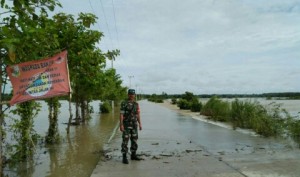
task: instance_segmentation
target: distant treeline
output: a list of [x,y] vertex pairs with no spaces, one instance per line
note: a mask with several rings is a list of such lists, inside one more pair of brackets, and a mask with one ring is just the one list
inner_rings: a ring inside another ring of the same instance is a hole
[[213,96],[217,96],[221,98],[243,98],[260,97],[281,97],[296,98],[300,98],[300,92],[283,92],[281,93],[272,93],[254,94],[208,94],[198,95],[199,97],[204,98],[211,98]]
[[[214,96],[216,96],[219,98],[248,98],[259,97],[270,98],[274,97],[279,98],[300,99],[300,92],[283,92],[279,93],[271,93],[253,94],[204,94],[194,95],[200,98],[210,98]],[[161,94],[155,94],[149,95],[151,94],[146,94],[140,95],[144,98],[156,98],[165,99],[176,98],[180,98],[184,95],[182,94],[172,94],[168,95],[168,94],[164,92]]]
[[[290,137],[296,141],[300,146],[300,119],[299,115],[295,116],[291,116],[286,109],[281,108],[280,104],[272,103],[268,105],[262,105],[258,102],[253,102],[248,99],[238,99],[241,97],[263,97],[269,99],[281,99],[300,98],[300,93],[278,93],[256,94],[246,95],[238,94],[206,95],[195,95],[190,92],[186,92],[181,95],[168,95],[164,93],[161,95],[151,95],[148,99],[149,101],[161,103],[166,98],[171,98],[171,104],[176,105],[182,110],[189,110],[193,112],[200,112],[200,115],[204,115],[208,119],[215,121],[230,123],[234,129],[239,128],[251,129],[258,134],[267,137],[273,136],[274,137]],[[200,102],[201,98],[209,98],[207,102]],[[228,98],[235,98],[231,101],[224,99],[219,97]]]
[[[204,94],[194,95],[200,98],[210,98],[214,96],[216,96],[219,98],[248,98],[259,97],[270,98],[274,97],[279,98],[300,99],[300,92],[284,92],[280,93],[273,93],[253,94]],[[150,99],[165,99],[180,98],[185,94],[170,94],[170,95],[164,92],[161,94],[138,94],[138,96],[141,100],[143,98]],[[3,101],[7,101],[11,99],[12,95],[13,94],[2,94],[2,99]],[[63,97],[60,99],[68,99],[64,97]]]

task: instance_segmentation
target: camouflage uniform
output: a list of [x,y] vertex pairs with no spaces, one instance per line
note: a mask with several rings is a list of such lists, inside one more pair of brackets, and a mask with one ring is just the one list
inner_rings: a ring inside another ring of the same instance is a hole
[[124,118],[123,120],[124,130],[122,136],[122,140],[121,151],[124,155],[125,154],[128,152],[128,143],[130,137],[131,145],[130,150],[134,155],[138,147],[137,141],[138,137],[138,126],[137,117],[140,111],[138,103],[134,101],[126,100],[121,103],[121,115],[122,113]]

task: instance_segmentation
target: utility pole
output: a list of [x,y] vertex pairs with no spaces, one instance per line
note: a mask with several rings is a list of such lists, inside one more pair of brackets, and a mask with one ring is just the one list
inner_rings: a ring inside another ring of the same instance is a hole
[[138,85],[136,83],[136,98],[138,101],[138,92],[139,94],[138,89]]
[[130,82],[129,87],[130,89],[131,87],[131,78],[134,78],[134,76],[132,75],[127,77],[129,77],[129,84]]

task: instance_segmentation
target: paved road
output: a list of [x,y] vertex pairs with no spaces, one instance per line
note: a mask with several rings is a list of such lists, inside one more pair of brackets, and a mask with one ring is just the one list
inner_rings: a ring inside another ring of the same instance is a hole
[[91,177],[114,177],[118,176],[127,177],[151,177],[155,176],[172,177],[176,176],[193,177],[243,177],[247,176],[252,177],[300,177],[300,151],[284,141],[276,139],[258,137],[225,128],[194,119],[190,116],[185,115],[157,104],[145,101],[140,102],[142,113],[143,130],[139,133],[139,148],[138,152],[144,160],[140,161],[132,161],[127,165],[122,164],[120,149],[121,140],[120,136],[120,132],[117,132],[116,138],[105,148],[107,152],[92,173]]

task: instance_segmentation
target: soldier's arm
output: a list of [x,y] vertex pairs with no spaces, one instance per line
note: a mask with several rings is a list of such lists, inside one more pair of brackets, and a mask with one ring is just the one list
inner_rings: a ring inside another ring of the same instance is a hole
[[123,104],[124,106],[123,102],[121,105],[120,114],[120,131],[124,131],[124,126],[123,122],[124,118],[124,108]]
[[120,131],[124,131],[123,119],[124,119],[122,112],[120,115]]
[[142,130],[142,126],[140,112],[140,108],[138,103],[137,105],[138,109],[137,110],[137,120],[139,125],[139,129]]

